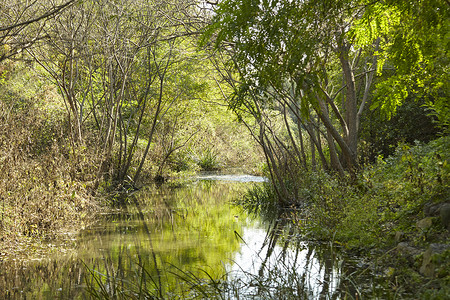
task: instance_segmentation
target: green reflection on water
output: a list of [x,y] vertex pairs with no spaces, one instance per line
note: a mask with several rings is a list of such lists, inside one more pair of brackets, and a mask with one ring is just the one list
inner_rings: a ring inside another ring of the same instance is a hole
[[224,266],[240,248],[240,243],[234,232],[241,232],[242,226],[247,225],[247,218],[241,215],[239,209],[231,206],[230,202],[251,186],[251,183],[233,183],[202,181],[173,190],[165,188],[150,188],[136,195],[136,205],[131,205],[103,216],[96,225],[82,232],[77,239],[77,254],[73,257],[57,257],[38,262],[13,262],[0,266],[0,299],[34,298],[38,299],[69,298],[86,298],[85,281],[97,288],[98,286],[84,264],[102,280],[102,284],[109,288],[108,293],[113,295],[119,287],[116,283],[122,280],[132,285],[138,284],[136,280],[142,277],[140,265],[145,267],[147,273],[145,285],[153,284],[158,293],[164,293],[173,289],[181,284],[179,278],[171,275],[170,271],[179,269],[191,272],[198,278],[209,278],[201,269],[206,269],[209,275],[220,277],[225,273]]

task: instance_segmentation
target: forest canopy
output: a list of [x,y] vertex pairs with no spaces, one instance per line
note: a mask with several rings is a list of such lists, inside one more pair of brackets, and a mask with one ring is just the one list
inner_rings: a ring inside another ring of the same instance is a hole
[[261,141],[267,139],[264,127],[270,127],[263,115],[264,108],[271,106],[293,117],[299,125],[299,130],[306,132],[317,147],[320,141],[313,141],[322,134],[328,143],[329,159],[321,158],[323,167],[335,169],[342,173],[344,169],[353,169],[357,164],[357,156],[360,132],[365,130],[361,120],[365,111],[378,109],[385,118],[390,119],[404,102],[422,98],[444,128],[448,126],[448,93],[449,5],[446,1],[245,1],[220,1],[215,10],[215,14],[204,36],[204,43],[214,41],[215,47],[229,53],[228,67],[232,65],[236,71],[233,78],[227,73],[229,83],[234,89],[231,105],[235,108],[244,108],[260,122]]

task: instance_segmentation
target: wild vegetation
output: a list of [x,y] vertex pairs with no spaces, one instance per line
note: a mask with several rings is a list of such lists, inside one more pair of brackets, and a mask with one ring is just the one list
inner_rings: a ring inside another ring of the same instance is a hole
[[261,155],[252,140],[248,139],[245,127],[235,122],[233,114],[221,100],[220,92],[215,88],[214,71],[205,52],[196,50],[195,34],[204,22],[203,11],[195,6],[195,2],[172,6],[165,2],[157,3],[138,1],[117,3],[109,1],[42,1],[29,4],[25,1],[11,1],[0,4],[0,60],[0,169],[2,256],[17,252],[30,253],[18,245],[54,237],[73,228],[83,228],[108,199],[114,199],[155,180],[162,182],[170,178],[175,179],[200,170],[213,170],[236,166],[255,172]]
[[448,34],[450,5],[445,1],[240,1],[228,0],[219,3],[203,37],[205,45],[210,45],[223,55],[214,57],[217,68],[221,70],[222,84],[232,90],[227,99],[230,106],[246,125],[263,150],[267,163],[265,171],[271,183],[248,193],[242,204],[250,210],[270,217],[274,210],[283,214],[293,208],[296,222],[306,239],[330,241],[347,249],[367,254],[372,250],[374,262],[384,261],[391,269],[392,280],[403,280],[408,289],[412,289],[425,275],[429,280],[424,289],[437,289],[437,298],[448,293],[449,267],[445,261],[449,252],[447,213],[450,205],[449,168]]
[[[0,108],[0,158],[1,236],[1,256],[16,254],[30,254],[39,249],[39,240],[52,238],[64,232],[70,232],[70,228],[76,225],[82,227],[88,224],[93,216],[87,213],[96,209],[96,202],[92,200],[91,190],[95,176],[91,162],[96,161],[95,155],[86,149],[79,148],[80,156],[73,156],[67,137],[67,129],[62,108],[58,103],[56,90],[41,83],[38,78],[28,73],[24,73],[20,63],[12,63],[7,66],[3,65]],[[38,244],[26,243],[31,240]]]
[[290,1],[226,0],[217,2],[188,0],[126,1],[25,1],[17,0],[0,3],[0,165],[1,255],[13,253],[23,241],[51,238],[77,224],[89,224],[93,212],[122,197],[152,181],[162,182],[201,170],[239,166],[251,172],[266,174],[269,183],[248,192],[241,204],[249,210],[270,217],[287,214],[306,240],[326,241],[349,251],[361,253],[382,264],[394,287],[410,288],[416,283],[422,283],[424,297],[439,297],[448,293],[449,217],[450,203],[448,134],[450,121],[449,82],[449,2],[442,0],[406,1],[400,0]]

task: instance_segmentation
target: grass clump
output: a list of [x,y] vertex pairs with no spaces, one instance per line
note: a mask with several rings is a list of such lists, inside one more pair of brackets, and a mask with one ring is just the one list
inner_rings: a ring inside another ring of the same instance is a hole
[[212,171],[217,170],[221,168],[221,164],[219,161],[218,157],[218,153],[213,149],[212,148],[208,148],[200,153],[198,156],[198,160],[197,163],[202,170],[207,171]]
[[[257,273],[241,269],[239,270],[226,271],[224,266],[216,267],[185,269],[169,264],[164,264],[159,277],[155,275],[154,267],[146,264],[141,264],[126,257],[127,265],[131,266],[132,270],[126,270],[120,265],[113,265],[110,259],[104,259],[104,267],[99,264],[92,268],[86,267],[90,276],[86,277],[87,292],[95,299],[243,299],[312,299],[316,296],[307,277],[309,265],[304,269],[300,270],[293,259],[288,259],[282,254],[272,256],[272,260],[268,262],[269,254],[266,258],[260,257],[262,263]],[[348,291],[330,291],[325,286],[321,292],[322,296],[343,295],[348,295]],[[329,267],[326,272],[332,272]],[[308,254],[311,259],[312,251]]]

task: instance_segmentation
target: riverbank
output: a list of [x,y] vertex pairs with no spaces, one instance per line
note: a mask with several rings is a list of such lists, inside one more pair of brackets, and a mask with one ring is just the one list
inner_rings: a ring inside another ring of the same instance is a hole
[[400,145],[393,156],[386,158],[379,158],[375,165],[366,165],[355,180],[343,180],[325,173],[313,172],[304,172],[297,181],[298,201],[281,208],[277,203],[276,194],[271,185],[256,189],[247,194],[242,204],[249,210],[261,215],[272,216],[264,210],[273,211],[277,209],[281,213],[289,215],[305,240],[330,243],[350,254],[361,258],[361,268],[353,276],[369,272],[380,276],[385,285],[391,289],[391,295],[412,294],[420,295],[423,299],[443,299],[449,294],[450,272],[450,246],[449,233],[450,187],[449,183],[450,153],[450,137],[443,137],[427,144],[418,144],[414,146]]
[[[12,111],[8,109],[4,102],[0,101],[0,179],[0,259],[23,259],[47,252],[47,241],[52,240],[58,240],[70,233],[74,233],[90,224],[100,206],[96,197],[92,194],[95,178],[94,162],[98,161],[94,152],[85,147],[74,150],[65,136],[65,130],[64,121],[51,113],[30,104],[26,107]],[[81,155],[74,156],[75,151]]]
[[[373,297],[410,299],[419,286],[418,294],[424,299],[445,299],[448,273],[448,250],[440,246],[436,247],[436,241],[448,241],[448,232],[443,231],[438,222],[438,216],[432,217],[432,224],[426,236],[418,235],[417,227],[426,221],[413,224],[410,232],[397,233],[398,223],[391,225],[394,235],[384,230],[384,237],[377,235],[379,243],[365,244],[371,231],[354,236],[352,240],[343,238],[343,232],[334,231],[331,236],[326,234],[329,227],[312,226],[313,218],[312,211],[287,208],[280,209],[281,217],[272,207],[270,212],[264,213],[261,209],[255,212],[263,217],[273,218],[266,230],[260,229],[261,244],[268,246],[266,257],[276,261],[266,265],[264,256],[260,257],[265,276],[258,277],[245,271],[239,280],[226,281],[211,270],[221,262],[210,262],[201,266],[207,273],[200,273],[191,278],[191,271],[181,271],[178,264],[166,266],[170,272],[174,272],[187,287],[192,285],[194,291],[214,297],[223,293],[251,294],[255,279],[261,292],[268,296],[293,297],[300,292],[307,298],[310,287],[300,285],[294,291],[287,288],[314,274],[313,268],[307,272],[297,273],[305,267],[295,268],[288,267],[297,256],[304,257],[299,263],[306,263],[310,260],[319,259],[318,268],[325,268],[325,274],[314,293],[336,294],[345,295],[348,299]],[[202,184],[203,194],[186,186],[171,189],[168,184],[157,190],[147,188],[136,194],[138,203],[143,205],[145,220],[149,222],[149,228],[159,239],[141,249],[154,249],[159,253],[163,240],[171,239],[175,227],[187,223],[190,232],[174,238],[178,245],[182,236],[193,234],[200,229],[201,235],[210,243],[211,236],[221,232],[231,232],[227,239],[231,243],[242,242],[252,253],[260,249],[253,242],[254,232],[246,234],[234,227],[236,214],[223,211],[217,212],[207,209],[195,209],[207,196],[214,202],[222,202],[220,195],[225,194],[230,202],[230,193],[215,186],[216,182],[227,182],[235,184],[240,181],[250,179],[260,181],[259,188],[265,180],[251,176],[222,176],[208,174],[197,177],[199,181],[208,180]],[[140,218],[132,205],[105,216],[109,223],[107,233],[99,227],[99,237],[91,241],[95,228],[90,229],[76,242],[67,237],[61,244],[32,250],[33,255],[47,258],[68,252],[77,244],[79,250],[81,244],[91,245],[87,253],[93,253],[94,248],[101,251],[110,240],[123,241],[122,235],[129,236],[127,246],[113,247],[110,251],[118,251],[122,258],[131,260],[129,265],[137,264],[128,253],[135,240],[131,235],[137,233],[145,236],[145,231],[135,223]],[[83,265],[76,264],[77,272],[82,272],[84,279],[77,283],[91,282],[90,292],[98,293],[103,290],[93,281],[116,280],[112,283],[120,290],[123,283],[123,278],[99,275],[112,270],[124,267],[113,260],[114,254],[105,262],[98,261],[94,266],[101,273],[92,272],[92,279]],[[149,261],[144,269],[137,265],[131,269],[133,282],[139,282],[141,274],[152,271],[153,262]],[[286,248],[294,252],[286,262],[276,263],[280,258],[286,259]],[[423,274],[420,269],[428,259],[427,270],[433,270],[433,274]],[[188,216],[198,215],[200,223],[186,221]],[[339,186],[351,196],[350,188],[341,182]],[[143,293],[156,293],[159,289],[146,288]],[[65,260],[60,269],[71,268]],[[110,293],[105,295],[99,293],[98,298],[112,297]],[[126,286],[130,291],[138,293],[136,287]],[[203,255],[196,254],[187,260],[197,259]],[[322,178],[322,187],[331,183]],[[205,225],[205,220],[212,217],[213,222]],[[427,257],[427,244],[433,251]],[[250,281],[247,285],[242,282],[243,278]],[[158,234],[163,227],[166,234]],[[271,286],[278,286],[276,294]],[[244,266],[237,265],[235,272]],[[72,291],[63,288],[64,294]],[[339,195],[338,190],[336,185],[333,190]],[[201,276],[211,276],[209,281]],[[209,231],[218,226],[222,229]],[[56,290],[59,285],[50,285]],[[79,293],[85,290],[79,286]],[[200,185],[195,181],[190,185]],[[246,261],[242,252],[242,262]],[[329,291],[327,286],[335,286]],[[221,218],[227,221],[222,225]],[[196,242],[194,237],[189,243]],[[272,254],[272,248],[278,249]],[[408,222],[414,220],[412,215]],[[121,238],[110,238],[117,235]],[[143,236],[140,241],[147,240]],[[250,193],[256,193],[254,188]],[[389,219],[391,223],[397,220]]]

